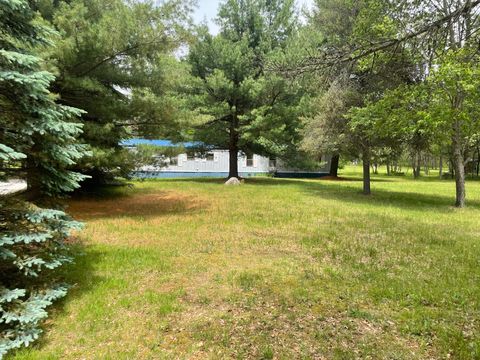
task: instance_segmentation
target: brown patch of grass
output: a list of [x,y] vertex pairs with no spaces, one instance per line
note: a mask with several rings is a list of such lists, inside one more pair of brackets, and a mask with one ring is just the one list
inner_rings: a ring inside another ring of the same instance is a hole
[[75,217],[82,220],[105,218],[126,217],[158,217],[163,215],[189,213],[205,207],[206,201],[197,197],[169,191],[141,194],[134,194],[129,196],[125,196],[100,200],[92,199],[75,200],[70,201],[68,211]]

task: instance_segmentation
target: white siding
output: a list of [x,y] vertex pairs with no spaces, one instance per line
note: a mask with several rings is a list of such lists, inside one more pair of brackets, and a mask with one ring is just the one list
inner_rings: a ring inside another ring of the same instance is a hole
[[[214,154],[214,161],[203,158],[187,159],[187,154],[182,154],[178,155],[178,165],[159,168],[152,166],[145,166],[138,170],[147,171],[178,172],[228,172],[229,168],[229,155],[228,150],[214,150],[210,152]],[[246,166],[246,156],[240,153],[239,152],[238,165],[238,169],[240,173],[268,173],[270,169],[269,168],[269,158],[254,154],[253,166]]]
[[[228,173],[229,169],[229,155],[228,150],[214,150],[210,152],[214,155],[214,160],[207,160],[206,157],[202,158],[198,157],[194,159],[187,159],[187,153],[178,155],[178,164],[164,167],[146,166],[136,169],[142,171],[152,171],[178,173]],[[306,171],[298,168],[288,167],[279,159],[276,162],[276,168],[269,167],[270,163],[269,158],[255,154],[253,156],[253,166],[247,166],[247,157],[243,154],[239,152],[238,163],[238,169],[239,173],[267,173],[277,171],[287,173],[294,173],[298,172],[307,173],[328,173],[330,168],[331,156],[326,156],[322,157],[323,166],[315,171]]]

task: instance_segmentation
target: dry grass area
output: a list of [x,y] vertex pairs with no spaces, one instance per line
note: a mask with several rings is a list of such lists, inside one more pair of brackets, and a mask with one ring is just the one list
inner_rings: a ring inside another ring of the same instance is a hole
[[469,208],[460,211],[451,207],[454,186],[452,182],[429,179],[414,181],[403,178],[376,177],[373,187],[374,195],[368,198],[361,195],[358,174],[342,174],[353,179],[340,181],[253,179],[238,187],[226,187],[216,181],[198,180],[169,180],[137,182],[133,189],[121,189],[100,197],[79,198],[70,201],[70,212],[86,223],[86,229],[78,236],[82,244],[76,263],[61,275],[74,286],[67,299],[53,310],[44,338],[32,348],[18,352],[15,359],[319,359],[472,359],[480,356],[480,182],[469,182]]

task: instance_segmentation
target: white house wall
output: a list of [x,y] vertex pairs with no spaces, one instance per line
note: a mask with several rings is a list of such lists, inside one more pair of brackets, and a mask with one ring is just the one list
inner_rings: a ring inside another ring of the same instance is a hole
[[[170,165],[161,167],[153,166],[144,166],[138,169],[139,172],[171,173],[172,175],[176,173],[181,174],[200,174],[204,173],[209,174],[228,174],[229,168],[229,154],[228,150],[214,150],[209,153],[213,155],[213,160],[203,157],[197,157],[194,159],[187,159],[187,153],[178,155],[177,165]],[[238,163],[238,171],[242,176],[247,175],[265,174],[274,172],[285,173],[313,173],[329,173],[331,156],[322,157],[323,166],[315,171],[307,171],[292,167],[288,167],[280,160],[277,161],[275,167],[270,167],[270,158],[254,154],[253,157],[253,166],[247,166],[247,157],[243,154],[239,152]]]
[[[219,173],[228,172],[229,168],[229,154],[227,150],[215,150],[210,152],[214,155],[214,160],[208,160],[204,158],[187,159],[187,154],[182,154],[178,155],[178,165],[169,165],[165,167],[145,166],[138,170],[145,171],[178,172],[208,172]],[[273,168],[269,168],[269,158],[258,155],[253,155],[253,166],[247,166],[247,160],[246,156],[239,154],[238,163],[238,171],[241,173],[267,173],[274,170]]]

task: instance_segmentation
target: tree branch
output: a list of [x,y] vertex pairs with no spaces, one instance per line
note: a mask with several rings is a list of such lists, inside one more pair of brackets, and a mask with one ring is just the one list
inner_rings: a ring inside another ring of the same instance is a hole
[[287,68],[273,64],[278,68],[272,70],[288,73],[294,73],[298,74],[330,68],[343,64],[355,62],[370,55],[386,50],[393,47],[397,47],[403,43],[409,40],[420,37],[432,31],[438,31],[439,28],[455,19],[468,14],[473,9],[480,5],[480,0],[467,0],[465,4],[454,11],[418,29],[398,38],[394,38],[372,44],[367,47],[361,47],[331,54],[325,52],[320,56],[311,56],[306,58],[298,65],[291,68]]

